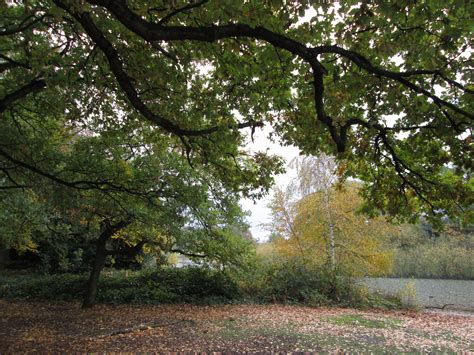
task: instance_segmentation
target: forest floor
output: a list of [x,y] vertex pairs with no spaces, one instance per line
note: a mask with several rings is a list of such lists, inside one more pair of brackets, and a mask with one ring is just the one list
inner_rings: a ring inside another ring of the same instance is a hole
[[193,351],[198,352],[284,352],[305,351],[396,352],[401,351],[446,352],[474,352],[474,315],[446,314],[429,312],[362,310],[335,308],[312,308],[282,305],[239,305],[217,306],[173,305],[146,306],[142,305],[99,305],[89,310],[81,310],[78,303],[14,302],[0,300],[0,353],[47,352],[131,352],[167,352]]

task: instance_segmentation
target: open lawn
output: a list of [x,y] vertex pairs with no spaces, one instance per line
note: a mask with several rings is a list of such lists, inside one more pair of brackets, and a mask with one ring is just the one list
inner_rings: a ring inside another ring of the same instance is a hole
[[297,306],[267,305],[206,306],[184,305],[137,306],[127,305],[99,305],[92,309],[82,310],[77,303],[11,302],[0,300],[0,353],[34,351],[70,352],[75,351],[205,351],[222,352],[231,350],[240,352],[245,351],[257,352],[320,351],[421,351],[464,352],[474,351],[474,317],[470,315],[460,315],[399,311],[366,311],[337,308],[310,308]]

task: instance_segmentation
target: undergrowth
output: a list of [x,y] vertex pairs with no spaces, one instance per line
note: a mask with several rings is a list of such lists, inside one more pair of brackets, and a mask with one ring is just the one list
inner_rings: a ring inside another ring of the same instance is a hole
[[[97,303],[119,303],[146,304],[175,303],[214,304],[245,303],[277,303],[300,304],[311,306],[337,306],[348,307],[393,309],[403,307],[399,298],[388,299],[377,293],[371,293],[365,288],[356,285],[348,278],[340,276],[332,276],[322,271],[318,272],[309,270],[285,268],[266,270],[263,275],[253,277],[253,284],[249,287],[251,275],[244,280],[234,275],[214,269],[197,267],[179,268],[162,268],[157,270],[129,271],[103,271],[97,295]],[[0,298],[9,299],[32,299],[69,301],[82,299],[88,274],[23,275],[0,276]]]

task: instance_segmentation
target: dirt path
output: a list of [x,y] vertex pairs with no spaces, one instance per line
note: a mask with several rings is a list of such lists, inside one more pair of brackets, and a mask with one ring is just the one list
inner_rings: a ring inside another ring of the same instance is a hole
[[188,305],[141,306],[124,305],[116,306],[100,305],[90,310],[80,310],[78,304],[70,303],[8,302],[0,300],[0,353],[12,353],[30,351],[81,352],[126,351],[198,351],[215,352],[242,351],[259,352],[319,351],[406,351],[410,350],[472,352],[474,343],[474,318],[469,316],[426,313],[367,311],[332,308],[311,308],[278,305],[250,306],[245,305],[208,307]]

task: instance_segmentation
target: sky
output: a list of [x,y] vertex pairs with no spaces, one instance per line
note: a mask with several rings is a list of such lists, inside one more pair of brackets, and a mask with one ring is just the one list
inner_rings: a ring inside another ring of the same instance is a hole
[[[262,224],[269,223],[271,220],[270,210],[267,206],[273,194],[273,188],[268,195],[261,199],[254,202],[249,199],[242,199],[240,202],[244,210],[250,213],[247,219],[252,235],[257,241],[262,242],[267,241],[270,232],[264,228]],[[268,137],[272,130],[271,126],[267,125],[261,129],[256,129],[253,142],[251,140],[245,148],[251,152],[260,151],[266,151],[270,154],[275,154],[283,157],[286,161],[286,165],[295,157],[299,156],[299,149],[294,146],[284,146],[278,141],[272,142]],[[285,186],[290,180],[296,176],[296,171],[286,166],[287,172],[277,176],[275,186]]]

